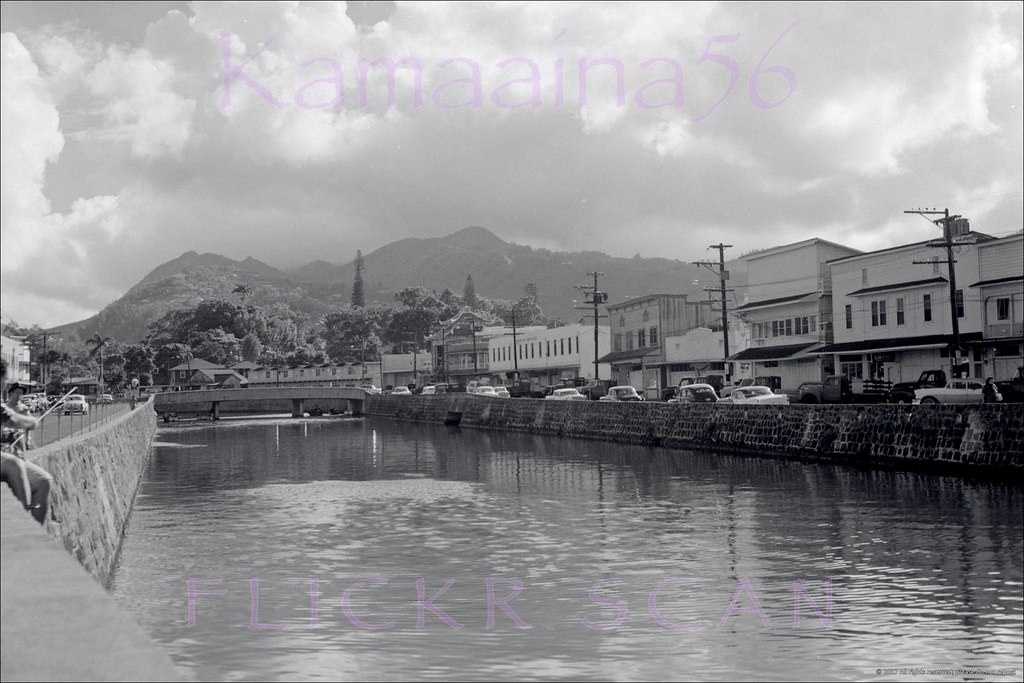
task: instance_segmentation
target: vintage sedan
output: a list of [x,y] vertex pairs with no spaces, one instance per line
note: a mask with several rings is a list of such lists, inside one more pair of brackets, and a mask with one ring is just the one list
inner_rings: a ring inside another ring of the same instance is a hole
[[412,391],[408,387],[404,386],[399,386],[392,389],[389,393],[393,396],[412,396]]
[[719,398],[712,385],[700,383],[681,386],[677,388],[677,392],[675,396],[667,401],[670,403],[684,403],[717,402]]
[[495,391],[498,398],[510,398],[510,392],[506,386],[496,386]]
[[960,379],[949,380],[944,387],[934,387],[915,390],[913,404],[958,404],[983,403],[982,389],[985,382],[979,379]]
[[762,386],[735,387],[729,396],[718,401],[719,403],[732,404],[748,404],[789,405],[789,397],[784,394],[774,394],[770,388]]
[[549,395],[545,397],[545,400],[580,400],[587,401],[587,397],[582,394],[575,388],[570,387],[568,388],[564,388],[556,389]]
[[607,394],[599,399],[601,401],[643,401],[644,399],[638,393],[634,387],[630,386],[614,386],[609,389]]
[[485,386],[478,386],[472,391],[472,395],[480,396],[491,397],[497,398],[497,392],[493,386],[483,385]]
[[62,407],[63,413],[67,415],[78,413],[85,415],[89,415],[89,404],[85,396],[81,394],[71,394],[64,399]]

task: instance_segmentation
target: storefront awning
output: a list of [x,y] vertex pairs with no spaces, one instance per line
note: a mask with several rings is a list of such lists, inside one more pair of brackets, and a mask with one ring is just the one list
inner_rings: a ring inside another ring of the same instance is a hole
[[[824,347],[813,352],[817,354],[854,353],[865,353],[910,350],[922,350],[932,348],[945,348],[952,342],[952,335],[927,335],[919,337],[909,337],[892,338],[828,344]],[[980,332],[960,334],[961,345],[981,340],[982,336]]]
[[751,347],[729,357],[729,361],[756,361],[789,359],[805,352],[810,353],[809,349],[819,344],[819,342],[772,346],[765,346]]

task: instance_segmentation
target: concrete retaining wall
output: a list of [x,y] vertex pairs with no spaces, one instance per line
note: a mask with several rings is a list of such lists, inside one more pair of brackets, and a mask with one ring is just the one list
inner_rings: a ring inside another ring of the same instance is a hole
[[366,413],[406,421],[441,423],[457,417],[461,426],[664,446],[859,463],[874,463],[913,467],[943,466],[1020,475],[1024,472],[1024,404],[974,405],[970,406],[832,405],[749,406],[737,405],[553,401],[534,399],[499,399],[462,396],[369,397]]
[[29,459],[46,469],[55,479],[50,494],[51,514],[60,521],[47,523],[47,529],[90,574],[106,587],[111,580],[121,541],[134,499],[148,460],[152,438],[156,430],[156,415],[150,402],[89,431],[28,452]]

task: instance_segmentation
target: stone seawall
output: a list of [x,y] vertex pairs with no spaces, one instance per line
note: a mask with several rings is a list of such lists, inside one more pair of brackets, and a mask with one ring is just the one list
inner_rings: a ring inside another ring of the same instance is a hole
[[400,420],[437,423],[454,422],[467,427],[505,430],[670,447],[801,458],[848,463],[881,464],[918,468],[931,466],[964,468],[1019,477],[1024,473],[1024,404],[953,406],[859,405],[813,405],[759,406],[638,402],[634,403],[500,399],[464,395],[403,397],[377,396],[368,399],[366,413]]
[[54,478],[50,496],[52,515],[58,522],[48,522],[47,529],[89,573],[105,587],[109,586],[121,541],[138,487],[146,466],[157,421],[150,401],[94,429],[28,452],[29,459],[46,469]]

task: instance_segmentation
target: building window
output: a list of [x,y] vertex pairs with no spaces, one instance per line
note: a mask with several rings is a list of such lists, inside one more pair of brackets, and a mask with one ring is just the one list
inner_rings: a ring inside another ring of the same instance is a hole
[[862,286],[865,287],[868,285],[868,271],[865,267],[862,270]]
[[779,324],[777,320],[773,320],[771,324],[772,326],[772,337],[779,337]]
[[266,373],[266,378],[270,379],[269,378],[271,377],[271,373],[272,372],[268,371]]
[[886,325],[886,302],[884,301],[875,301],[871,302],[871,312],[872,326],[874,327]]
[[654,346],[658,345],[657,328],[656,326],[650,328],[649,335],[649,340],[651,345]]
[[852,305],[848,304],[845,307],[845,323],[846,329],[852,329],[853,325]]
[[996,300],[997,320],[1008,320],[1010,311],[1010,298],[1000,298]]
[[923,318],[925,322],[931,322],[932,318],[931,295],[926,293],[923,297]]
[[964,307],[963,290],[959,289],[955,291],[954,302],[955,300],[956,314],[957,318],[964,318]]
[[905,323],[904,298],[896,298],[896,325],[904,325]]
[[809,321],[809,333],[815,333],[817,328],[816,327],[816,316],[811,315]]
[[787,318],[784,322],[785,322],[785,335],[790,337],[793,333],[792,326],[792,320]]
[[[618,352],[622,350],[622,333],[615,333],[613,337],[613,351]],[[563,349],[564,347],[564,339],[563,341]]]
[[546,340],[546,356],[549,357],[551,356],[551,344],[550,340]]
[[[633,350],[634,346],[633,332],[629,330],[626,334],[626,350]],[[571,341],[570,343],[570,352],[571,350]]]
[[282,376],[286,378],[288,377],[289,371],[286,370],[282,372]]
[[643,349],[646,345],[646,330],[640,329],[638,332],[638,347]]

